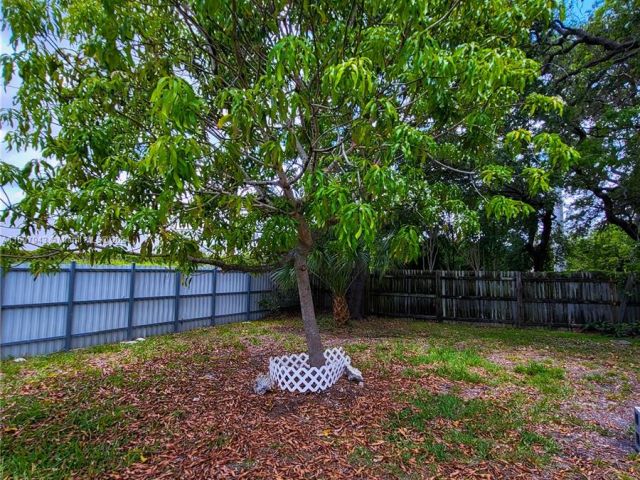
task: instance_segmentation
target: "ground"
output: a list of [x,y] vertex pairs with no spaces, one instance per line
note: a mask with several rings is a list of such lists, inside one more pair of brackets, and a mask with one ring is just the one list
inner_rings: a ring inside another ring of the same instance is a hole
[[336,330],[324,319],[321,329],[326,346],[343,346],[366,377],[364,386],[342,379],[324,394],[308,395],[274,392],[261,397],[252,392],[253,378],[266,371],[268,356],[304,350],[300,321],[293,317],[224,326],[152,338],[133,345],[120,344],[2,364],[2,444],[3,478],[267,478],[271,479],[322,478],[539,478],[640,479],[640,460],[632,446],[632,407],[640,398],[640,342],[587,334],[388,319],[370,319]]

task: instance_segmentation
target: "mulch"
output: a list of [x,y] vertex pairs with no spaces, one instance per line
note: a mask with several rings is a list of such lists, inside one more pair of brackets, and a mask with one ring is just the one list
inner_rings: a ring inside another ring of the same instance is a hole
[[[278,343],[267,341],[258,346],[249,344],[243,349],[194,342],[188,351],[172,353],[137,364],[124,365],[121,372],[135,374],[136,381],[117,386],[106,384],[97,390],[92,401],[115,400],[121,405],[133,407],[133,417],[100,440],[110,442],[109,435],[127,435],[132,439],[126,447],[149,452],[139,461],[107,476],[113,479],[305,479],[361,479],[410,478],[441,478],[464,479],[520,478],[579,479],[640,478],[638,461],[623,456],[612,463],[602,464],[593,460],[613,453],[592,443],[578,427],[560,426],[549,434],[560,440],[563,451],[546,467],[492,460],[471,463],[451,461],[420,464],[413,458],[400,461],[392,443],[385,441],[385,425],[392,413],[407,407],[402,394],[412,392],[418,386],[434,393],[449,391],[453,382],[433,375],[416,379],[401,377],[400,371],[366,372],[365,384],[361,385],[342,379],[327,392],[312,395],[294,394],[277,391],[259,397],[251,390],[257,374],[266,372],[268,356],[281,353]],[[353,455],[361,447],[373,454],[368,462],[355,461]],[[475,386],[467,391],[467,396],[490,395],[485,388]],[[65,389],[47,391],[49,397],[64,397]],[[328,344],[344,343],[343,339],[332,338]],[[399,470],[391,473],[387,467],[394,463]],[[113,370],[105,366],[104,376]],[[591,455],[580,454],[586,447]]]
[[[342,379],[328,392],[314,395],[294,394],[277,391],[260,397],[251,390],[255,377],[266,369],[266,355],[253,351],[242,355],[231,352],[225,360],[218,351],[211,355],[216,360],[191,370],[185,361],[185,371],[173,367],[170,372],[178,375],[141,395],[127,392],[120,400],[146,412],[131,428],[142,431],[149,422],[166,422],[163,427],[133,443],[153,447],[157,452],[145,462],[133,465],[124,472],[114,474],[112,478],[306,478],[373,478],[371,473],[349,462],[349,454],[358,446],[366,446],[370,429],[379,428],[386,419],[390,407],[395,403],[391,378],[368,378],[365,387]],[[164,371],[162,359],[159,365],[148,365],[145,370]],[[177,419],[171,418],[177,406],[185,412]]]

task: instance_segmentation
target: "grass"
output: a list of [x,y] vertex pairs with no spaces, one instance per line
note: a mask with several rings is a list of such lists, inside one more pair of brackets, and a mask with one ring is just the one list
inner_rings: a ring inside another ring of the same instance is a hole
[[514,372],[524,375],[527,381],[544,393],[551,394],[557,394],[566,393],[569,387],[563,380],[565,379],[565,373],[563,368],[546,365],[540,362],[535,361],[531,361],[526,364],[515,366]]
[[[500,367],[487,360],[472,349],[457,349],[450,347],[435,347],[430,349],[424,354],[420,354],[409,357],[408,361],[412,366],[427,365],[436,365],[435,371],[437,375],[455,380],[473,383],[478,383],[499,380]],[[491,379],[485,374],[493,374]],[[481,369],[485,375],[478,372]]]
[[[454,393],[434,394],[424,390],[418,390],[409,398],[410,406],[395,414],[389,422],[388,429],[394,432],[401,432],[407,428],[422,434],[420,440],[407,441],[404,435],[397,433],[390,433],[387,438],[400,448],[402,457],[405,461],[417,455],[419,462],[448,461],[454,459],[465,462],[476,462],[484,460],[525,461],[534,464],[548,463],[550,455],[557,452],[558,447],[554,440],[526,429],[526,406],[513,400],[503,403],[482,399],[473,399],[465,400]],[[497,448],[507,439],[516,450]]]
[[[328,346],[342,345],[365,376],[365,388],[342,383],[336,391],[325,396],[254,396],[246,383],[230,398],[220,376],[235,375],[237,362],[253,369],[262,368],[271,353],[304,351],[304,341],[297,319],[233,324],[150,338],[132,345],[116,344],[28,359],[22,362],[0,362],[3,389],[0,404],[2,478],[93,478],[122,473],[127,466],[154,462],[159,451],[169,459],[175,444],[186,436],[179,428],[194,421],[196,426],[187,431],[189,448],[194,445],[211,455],[224,450],[250,453],[227,464],[236,471],[247,471],[272,463],[277,458],[300,463],[304,433],[323,430],[327,427],[311,428],[307,407],[319,401],[324,417],[332,415],[331,430],[350,434],[311,437],[311,445],[336,444],[336,449],[326,458],[342,459],[371,477],[408,478],[443,475],[443,468],[471,469],[480,462],[542,468],[553,478],[554,464],[560,455],[565,464],[574,444],[561,442],[568,430],[578,439],[585,432],[620,443],[628,440],[632,432],[597,423],[602,412],[594,410],[594,419],[569,413],[571,402],[591,397],[620,404],[636,397],[640,370],[640,341],[623,346],[602,335],[384,319],[361,322],[337,329],[324,316],[319,323]],[[274,421],[269,412],[280,405],[288,422],[301,422],[302,433],[277,440],[270,448],[248,447],[253,437],[242,425],[257,418],[269,426]],[[369,424],[353,411],[378,383],[390,380],[388,386],[372,395],[381,420]],[[627,465],[638,461],[623,455],[603,465],[587,464],[593,471],[612,469],[611,464],[622,465],[616,476],[625,479]],[[599,452],[592,439],[580,446],[596,459],[611,454],[608,448]],[[213,423],[211,409],[218,407],[223,423]],[[228,420],[241,409],[242,421]],[[229,400],[240,400],[234,408],[225,406]]]
[[[409,330],[415,335],[424,335],[445,344],[462,343],[482,349],[512,347],[543,347],[556,354],[583,354],[587,348],[591,354],[602,355],[608,355],[612,354],[617,357],[626,354],[624,349],[615,349],[615,339],[610,336],[591,333],[587,334],[574,332],[532,328],[528,329],[523,329],[507,326],[494,327],[469,324],[435,323],[427,322],[411,322],[409,326],[405,329],[401,324],[397,325],[397,334]],[[631,348],[637,348],[640,344],[640,339],[631,339]],[[387,327],[384,332],[391,337],[395,332],[393,327]]]
[[564,380],[565,374],[563,369],[555,367],[551,367],[539,362],[531,361],[528,364],[515,367],[514,371],[517,373],[525,374],[530,377],[535,378],[539,378],[546,381]]
[[373,464],[374,455],[372,451],[365,447],[361,446],[356,446],[353,451],[349,454],[349,458],[351,462],[361,465],[370,466]]
[[582,381],[586,386],[590,390],[606,389],[606,398],[611,401],[616,402],[620,402],[631,398],[634,393],[634,387],[629,374],[616,370],[601,371],[591,372],[583,376]]
[[73,409],[66,408],[61,404],[37,397],[23,396],[15,399],[5,410],[6,420],[1,450],[4,472],[15,478],[30,478],[35,477],[57,479],[68,478],[69,472],[83,471],[87,477],[96,476],[114,468],[120,468],[143,458],[142,452],[135,449],[130,450],[123,454],[122,448],[130,439],[124,435],[116,436],[107,443],[99,438],[104,434],[118,429],[118,425],[133,420],[138,412],[134,409],[111,402],[98,405],[76,405]]
[[605,387],[615,384],[618,379],[618,373],[611,371],[609,371],[604,373],[598,372],[589,373],[583,377],[583,380],[591,384],[594,384]]
[[66,373],[82,372],[84,374],[99,373],[100,370],[91,365],[91,360],[100,357],[107,359],[111,356],[115,358],[114,362],[118,366],[146,361],[170,352],[185,352],[189,347],[194,331],[183,334],[164,335],[149,338],[142,342],[137,342],[133,344],[124,344],[120,343],[96,346],[85,349],[56,353],[44,356],[29,357],[26,362],[16,362],[9,360],[0,362],[0,371],[5,387],[12,387],[14,382],[22,383],[26,382],[35,383]]

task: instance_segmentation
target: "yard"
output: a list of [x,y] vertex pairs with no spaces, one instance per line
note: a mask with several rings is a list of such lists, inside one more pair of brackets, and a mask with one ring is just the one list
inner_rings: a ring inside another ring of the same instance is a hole
[[328,321],[320,322],[327,346],[343,345],[366,378],[363,386],[342,379],[328,392],[316,395],[299,395],[277,392],[260,397],[251,391],[254,376],[265,371],[269,355],[305,350],[298,319],[282,318],[267,321],[237,324],[153,338],[131,345],[120,344],[2,364],[2,454],[4,478],[351,478],[639,478],[640,458],[632,451],[632,407],[640,395],[640,342],[586,334],[383,319],[364,321],[342,329],[333,329]]

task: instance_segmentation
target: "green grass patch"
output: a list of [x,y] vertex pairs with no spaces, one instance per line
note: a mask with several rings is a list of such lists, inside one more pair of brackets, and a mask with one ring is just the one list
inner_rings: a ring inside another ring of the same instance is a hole
[[345,346],[344,345],[344,350],[349,354],[351,355],[360,353],[369,350],[370,346],[369,344],[363,343],[351,343]]
[[358,465],[369,466],[373,465],[374,454],[371,450],[365,447],[361,446],[356,446],[349,456],[350,463]]
[[[110,402],[92,405],[67,405],[31,396],[19,396],[9,400],[3,417],[4,429],[0,450],[0,456],[3,460],[3,477],[11,478],[64,479],[74,477],[84,478],[97,476],[112,469],[122,467],[141,458],[143,451],[125,448],[131,438],[121,430],[121,426],[135,418],[138,412],[131,407],[123,406]],[[105,441],[101,436],[116,432],[109,436],[109,441]]]
[[424,376],[424,372],[415,368],[409,367],[405,368],[402,372],[402,376],[406,378],[413,379],[420,378]]
[[565,375],[563,368],[549,366],[539,362],[531,361],[525,365],[516,366],[514,370],[517,373],[525,374],[531,377],[543,377],[550,380],[559,380],[564,379]]
[[360,326],[364,330],[363,334],[373,337],[396,337],[403,336],[417,338],[427,338],[434,343],[452,346],[457,343],[463,343],[483,351],[492,351],[506,347],[526,347],[539,348],[552,351],[554,356],[563,355],[585,354],[591,357],[628,359],[637,368],[640,364],[640,339],[627,339],[631,344],[624,348],[615,347],[611,336],[592,333],[583,333],[537,328],[518,328],[506,326],[474,325],[458,323],[442,323],[417,320],[390,320],[385,318],[356,323],[355,326]]
[[408,340],[397,340],[393,341],[381,342],[375,344],[373,348],[373,355],[381,364],[388,364],[406,361],[408,357],[415,355],[420,351],[420,347],[416,342]]
[[[494,364],[483,357],[475,351],[470,349],[458,349],[450,347],[440,347],[432,347],[426,354],[420,354],[408,357],[408,362],[414,366],[434,364],[436,366],[435,373],[445,378],[473,383],[479,383],[483,382],[492,383],[496,383],[503,380],[502,370],[499,366]],[[485,375],[481,375],[477,370],[483,371]]]
[[[454,460],[468,462],[497,459],[512,461],[525,461],[536,465],[545,463],[550,455],[558,450],[553,440],[526,429],[526,413],[525,406],[514,399],[504,404],[482,399],[472,399],[466,400],[452,393],[435,395],[420,389],[410,399],[410,406],[397,413],[389,420],[387,440],[395,444],[402,453],[402,459],[405,463],[412,458],[421,462]],[[409,441],[398,432],[402,428],[421,433],[422,441]],[[496,444],[513,444],[516,451],[495,448]]]
[[0,361],[0,371],[5,392],[10,392],[25,383],[39,383],[50,378],[62,375],[100,375],[100,370],[92,366],[90,361],[102,357],[118,366],[127,364],[140,363],[170,353],[186,352],[194,340],[186,334],[170,334],[150,338],[134,344],[124,344],[120,343],[97,346],[66,352],[62,352],[41,356],[29,357],[23,362],[15,362],[11,359]]
[[584,381],[591,384],[595,384],[606,387],[616,384],[620,377],[619,373],[612,371],[605,372],[593,372],[585,375],[583,378]]
[[569,387],[564,383],[565,376],[565,372],[563,368],[551,366],[537,361],[531,361],[523,365],[518,365],[514,368],[514,372],[524,375],[527,382],[539,389],[542,393],[549,394],[560,394],[567,393]]
[[409,424],[419,429],[423,428],[425,423],[436,418],[442,418],[452,420],[458,420],[471,417],[481,413],[485,413],[487,409],[487,405],[485,401],[477,399],[466,401],[454,394],[449,394],[433,395],[421,390],[412,400],[412,404],[414,408],[405,409],[400,414],[399,419],[404,420],[408,420]]

